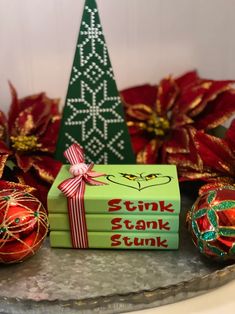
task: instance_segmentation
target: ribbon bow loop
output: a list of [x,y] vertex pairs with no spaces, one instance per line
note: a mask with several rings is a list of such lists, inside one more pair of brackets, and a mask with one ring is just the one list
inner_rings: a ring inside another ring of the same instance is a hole
[[75,164],[84,163],[85,161],[83,148],[78,144],[74,143],[76,144],[72,144],[64,153],[64,157],[68,160],[70,164],[75,165]]
[[99,181],[94,179],[94,178],[105,175],[104,173],[99,173],[91,170],[95,164],[91,163],[92,164],[88,165],[83,162],[85,161],[84,154],[82,147],[78,144],[72,144],[64,153],[64,155],[71,165],[69,170],[73,177],[65,180],[58,187],[62,192],[64,194],[68,197],[73,197],[77,193],[79,193],[79,187],[83,181],[88,184],[93,185],[104,185],[105,183]]

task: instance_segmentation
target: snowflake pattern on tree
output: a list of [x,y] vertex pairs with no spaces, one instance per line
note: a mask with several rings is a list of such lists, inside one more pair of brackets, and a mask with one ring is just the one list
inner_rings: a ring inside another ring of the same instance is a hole
[[134,159],[129,136],[124,117],[122,105],[116,85],[100,21],[95,0],[86,0],[72,69],[63,115],[62,123],[59,136],[56,155],[58,159],[65,161],[63,154],[64,150],[74,143],[78,143],[82,145],[86,153],[86,161],[98,164],[125,163],[133,163]]

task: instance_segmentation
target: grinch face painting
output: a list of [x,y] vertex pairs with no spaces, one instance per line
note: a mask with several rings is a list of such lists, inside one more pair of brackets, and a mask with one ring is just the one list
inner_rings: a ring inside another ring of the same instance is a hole
[[172,179],[172,177],[167,175],[163,175],[160,173],[137,173],[133,174],[127,173],[119,173],[119,175],[109,175],[107,176],[107,180],[115,184],[121,185],[123,186],[141,191],[148,188],[160,185],[164,185],[169,183]]

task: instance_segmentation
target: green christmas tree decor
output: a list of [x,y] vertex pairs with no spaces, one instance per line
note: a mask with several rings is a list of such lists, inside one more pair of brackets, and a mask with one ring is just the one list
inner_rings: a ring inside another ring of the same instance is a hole
[[130,139],[124,118],[122,105],[114,78],[106,44],[102,30],[95,0],[86,0],[74,59],[63,114],[62,122],[58,141],[56,154],[56,158],[64,162],[63,151],[73,143],[79,143],[85,148],[86,162],[93,162],[97,164],[127,164],[134,163],[134,158],[131,147]]

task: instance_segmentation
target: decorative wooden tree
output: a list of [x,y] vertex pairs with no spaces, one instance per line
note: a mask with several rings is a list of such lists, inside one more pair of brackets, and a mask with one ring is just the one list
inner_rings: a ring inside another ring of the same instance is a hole
[[65,161],[63,155],[64,150],[73,143],[80,143],[84,148],[87,162],[116,164],[125,163],[134,163],[134,158],[131,147],[130,139],[124,118],[122,105],[116,85],[103,33],[95,0],[86,0],[74,59],[63,114],[56,154],[57,159]]

